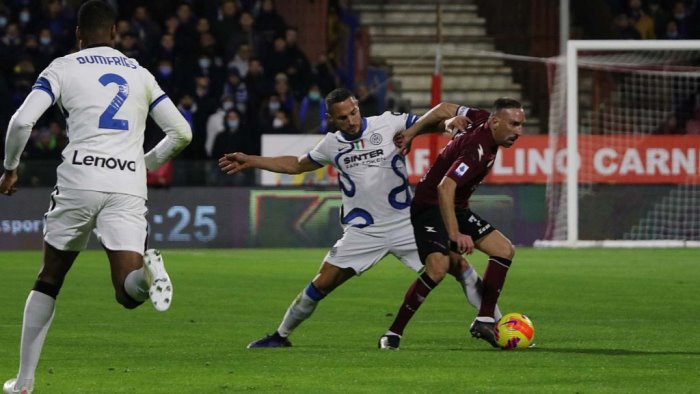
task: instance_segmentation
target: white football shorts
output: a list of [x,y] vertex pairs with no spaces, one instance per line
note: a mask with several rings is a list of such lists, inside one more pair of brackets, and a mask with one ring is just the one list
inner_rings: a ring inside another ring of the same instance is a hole
[[146,243],[148,226],[145,216],[147,212],[146,200],[140,197],[125,194],[73,189],[55,188],[51,195],[49,209],[45,215],[44,240],[49,244],[57,249],[65,251],[80,251],[86,248],[91,232],[95,229],[100,234],[102,244],[110,250],[144,252]]
[[408,218],[404,221],[387,225],[372,225],[364,228],[348,227],[345,231],[342,238],[337,241],[325,257],[324,261],[340,268],[352,268],[358,275],[372,267],[388,254],[392,254],[408,267],[417,272],[423,269],[417,250],[412,226]]

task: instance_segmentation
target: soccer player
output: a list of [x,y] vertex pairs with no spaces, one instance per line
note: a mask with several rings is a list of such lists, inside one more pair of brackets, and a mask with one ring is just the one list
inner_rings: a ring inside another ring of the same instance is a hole
[[[239,152],[227,154],[218,161],[223,172],[233,174],[248,168],[258,168],[280,173],[295,174],[312,171],[329,164],[336,168],[342,196],[341,222],[345,232],[327,254],[317,274],[292,302],[276,332],[249,344],[247,348],[278,347],[291,347],[288,337],[296,327],[309,317],[322,299],[347,280],[368,270],[389,253],[393,254],[411,269],[418,271],[422,269],[410,223],[409,209],[412,198],[405,161],[393,141],[396,133],[413,124],[417,118],[413,115],[386,112],[378,116],[363,118],[360,113],[357,100],[347,89],[336,89],[326,96],[327,118],[330,132],[308,153],[299,157],[291,156],[268,157],[247,155]],[[481,302],[479,292],[480,279],[464,258],[455,253],[451,273],[458,280],[469,302],[477,308]],[[458,105],[443,103],[440,107],[454,115]],[[466,126],[464,122],[457,128]]]
[[[425,265],[425,270],[410,287],[390,328],[379,340],[380,348],[397,348],[405,327],[428,295],[442,280],[453,264],[449,251],[469,254],[477,249],[488,255],[489,259],[483,279],[482,301],[477,316],[470,326],[470,335],[485,340],[496,348],[494,326],[501,314],[494,310],[515,252],[513,245],[501,232],[469,209],[469,198],[488,173],[495,161],[499,146],[511,147],[521,135],[525,117],[521,102],[507,98],[500,98],[495,101],[492,112],[473,108],[460,107],[457,114],[468,116],[472,122],[465,132],[457,133],[439,155],[426,175],[417,186],[411,208],[411,219],[421,260]],[[399,138],[399,145],[404,152],[408,149],[413,138],[435,127],[438,122],[451,115],[435,108],[429,112]]]
[[[80,6],[76,31],[80,51],[54,60],[40,75],[26,99],[13,116],[8,127],[4,172],[0,178],[0,194],[9,195],[14,194],[20,156],[35,122],[55,102],[66,118],[70,141],[62,153],[63,159],[57,170],[57,184],[50,197],[50,205],[45,217],[43,266],[25,304],[21,341],[19,373],[3,385],[4,393],[32,393],[35,371],[43,344],[54,314],[54,305],[67,273],[81,250],[85,248],[93,229],[100,233],[100,240],[107,253],[117,302],[127,308],[135,308],[149,298],[158,311],[168,310],[172,293],[172,286],[159,253],[151,249],[144,253],[147,235],[146,206],[146,168],[155,169],[182,150],[191,141],[191,131],[187,122],[160,88],[152,75],[135,61],[111,47],[115,37],[115,12],[103,1],[91,0]],[[143,148],[145,122],[149,113],[166,134],[156,147],[144,155]]]

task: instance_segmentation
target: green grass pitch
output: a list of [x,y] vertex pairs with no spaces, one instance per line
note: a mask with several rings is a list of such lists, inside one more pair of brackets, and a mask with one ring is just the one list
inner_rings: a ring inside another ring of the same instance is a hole
[[[37,370],[35,393],[197,393],[256,392],[371,393],[522,392],[543,393],[651,392],[688,393],[700,391],[700,344],[697,291],[700,280],[700,252],[691,249],[661,250],[543,250],[519,248],[499,304],[504,312],[526,312],[535,323],[537,348],[520,351],[500,351],[468,336],[467,327],[474,315],[453,279],[448,278],[430,296],[407,329],[399,351],[378,351],[376,341],[389,325],[414,274],[390,257],[365,274],[348,282],[324,300],[311,318],[292,335],[293,348],[245,350],[246,343],[274,330],[290,302],[314,275],[325,249],[164,250],[164,255],[175,289],[172,308],[159,314],[148,304],[129,312],[114,302],[105,254],[97,251],[84,252],[77,260],[58,299],[56,314]],[[1,252],[0,273],[4,290],[0,293],[0,382],[16,374],[23,305],[40,264],[40,252]],[[476,267],[483,273],[484,256],[471,257]]]

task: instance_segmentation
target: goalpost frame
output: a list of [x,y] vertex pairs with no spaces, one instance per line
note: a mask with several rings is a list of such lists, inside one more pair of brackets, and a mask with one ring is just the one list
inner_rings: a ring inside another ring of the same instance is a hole
[[566,114],[567,136],[566,196],[567,212],[567,239],[563,241],[557,240],[540,240],[535,242],[535,246],[550,247],[700,247],[700,241],[669,240],[641,241],[619,240],[585,241],[579,240],[578,229],[579,215],[578,192],[578,171],[579,167],[578,144],[578,54],[579,50],[611,51],[628,50],[700,50],[700,40],[569,40],[567,45],[566,60]]

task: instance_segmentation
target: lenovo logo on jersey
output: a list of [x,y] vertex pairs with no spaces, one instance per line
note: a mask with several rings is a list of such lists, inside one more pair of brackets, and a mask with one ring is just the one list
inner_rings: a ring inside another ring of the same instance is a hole
[[112,169],[117,169],[122,171],[127,170],[132,172],[136,172],[136,163],[132,160],[129,161],[111,157],[107,158],[98,156],[87,155],[82,157],[83,158],[78,157],[79,151],[75,151],[72,160],[72,164],[98,167]]
[[378,149],[373,151],[360,154],[352,155],[348,156],[343,159],[345,164],[349,164],[354,162],[363,161],[367,159],[383,156],[383,151],[382,149]]

